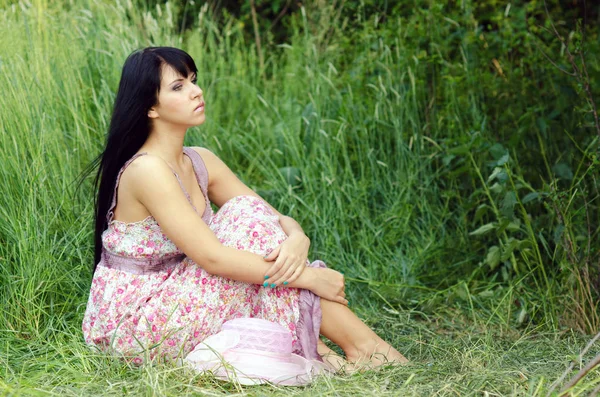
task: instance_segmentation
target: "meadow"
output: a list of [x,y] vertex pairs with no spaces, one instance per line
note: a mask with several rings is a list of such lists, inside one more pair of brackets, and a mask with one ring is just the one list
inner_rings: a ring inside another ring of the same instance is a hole
[[[600,329],[598,172],[600,131],[592,110],[600,76],[598,11],[590,10],[586,31],[554,2],[547,13],[542,2],[438,1],[399,2],[385,14],[371,11],[372,2],[307,2],[286,19],[284,40],[263,32],[260,48],[246,19],[189,2],[164,2],[80,0],[0,2],[0,361],[0,396],[132,395],[165,396],[200,395],[404,395],[514,395],[543,396],[555,394],[600,350],[600,344],[588,343]],[[136,368],[89,350],[80,330],[93,268],[93,178],[79,179],[83,170],[102,150],[122,65],[129,52],[151,44],[181,47],[195,58],[206,100],[207,123],[188,132],[186,145],[207,147],[219,155],[242,180],[282,212],[298,220],[311,240],[310,258],[319,258],[346,275],[350,308],[412,361],[406,366],[322,379],[305,388],[244,387],[155,362]],[[570,390],[573,396],[599,393],[600,369],[594,369]],[[552,31],[552,20],[568,39],[580,72],[570,76],[556,68],[570,70],[569,52]],[[191,23],[182,27],[182,12]]]

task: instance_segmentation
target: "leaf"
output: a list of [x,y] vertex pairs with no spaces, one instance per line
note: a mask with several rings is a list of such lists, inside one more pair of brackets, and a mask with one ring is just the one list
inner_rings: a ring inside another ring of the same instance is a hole
[[503,248],[503,251],[501,255],[501,260],[504,261],[509,259],[511,255],[519,246],[521,241],[513,238],[509,238],[506,244]]
[[510,159],[509,152],[505,147],[498,143],[492,145],[489,150],[494,160],[488,164],[494,166],[501,166],[508,163]]
[[495,229],[497,227],[496,223],[492,222],[482,226],[477,229],[469,234],[469,235],[473,235],[473,236],[486,234],[488,232]]
[[527,316],[527,312],[524,306],[520,311],[518,315],[518,316],[517,320],[518,324],[522,324],[525,320]]
[[490,190],[491,191],[497,194],[503,191],[503,186],[498,183],[494,183],[494,185],[493,185],[489,188]]
[[510,277],[509,276],[507,266],[502,266],[501,268],[501,272],[502,278],[505,282],[509,280]]
[[525,204],[531,201],[538,199],[540,196],[540,194],[536,192],[532,192],[528,194],[522,199],[522,203]]
[[488,183],[495,179],[498,175],[504,171],[501,167],[495,167],[491,175],[489,176],[487,181]]
[[501,210],[502,214],[509,218],[513,218],[513,213],[514,207],[517,203],[516,193],[510,191],[508,192],[507,192],[502,200],[501,205]]
[[450,163],[456,156],[452,154],[448,154],[442,158],[442,163],[445,165],[443,166],[448,166]]
[[490,206],[486,204],[482,204],[478,206],[474,216],[474,222],[476,223],[481,220],[482,216],[490,209]]
[[506,230],[507,230],[512,232],[520,230],[521,222],[519,219],[516,219],[508,223],[507,227],[506,225]]
[[518,219],[514,219],[514,220],[509,217],[501,216],[500,221],[497,228],[497,233],[501,233],[507,230],[512,231],[516,231],[520,230],[520,222]]
[[488,251],[484,262],[490,266],[490,270],[494,270],[498,265],[500,262],[501,258],[501,254],[500,250],[498,246],[492,246]]
[[531,248],[533,244],[528,240],[520,240],[517,249],[522,251],[527,249]]
[[559,163],[555,165],[554,165],[552,169],[556,175],[560,178],[565,180],[569,180],[569,181],[573,179],[573,172],[569,166],[570,165],[568,165],[564,163]]
[[448,153],[457,155],[464,154],[468,154],[466,153],[470,152],[471,148],[469,144],[462,144],[464,145],[457,146],[449,149],[448,152]]
[[496,143],[490,147],[490,153],[495,160],[498,160],[504,156],[507,155],[507,151],[502,144]]
[[506,154],[500,158],[497,162],[496,164],[499,166],[501,166],[507,163],[509,163],[508,162],[510,158],[509,154]]

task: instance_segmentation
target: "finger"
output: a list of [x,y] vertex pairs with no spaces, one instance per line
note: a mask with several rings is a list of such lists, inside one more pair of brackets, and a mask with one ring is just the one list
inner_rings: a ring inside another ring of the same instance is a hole
[[295,269],[293,259],[289,258],[288,258],[281,268],[277,273],[273,275],[272,279],[272,283],[277,284],[275,285],[280,285],[289,278],[288,274],[291,275]]
[[302,273],[306,266],[303,263],[302,265],[298,267],[290,277],[286,280],[284,280],[284,284],[286,285],[293,282],[298,279],[298,278]]
[[336,297],[335,301],[346,306],[347,306],[349,302],[348,301],[348,300],[340,296],[339,296],[337,297]]
[[272,261],[276,259],[280,253],[281,245],[279,245],[274,249],[267,255],[263,258],[267,261]]
[[282,265],[281,262],[277,262],[272,265],[267,271],[265,275],[265,281],[267,281],[271,283],[277,279],[274,277],[280,270]]
[[268,280],[271,285],[276,283],[277,280],[284,274],[286,270],[285,265],[287,259],[284,255],[280,255],[275,262],[271,268],[267,271],[266,276],[268,276]]
[[[273,258],[274,261],[272,266],[269,268],[265,274],[265,279],[272,279],[275,275],[281,268],[282,264],[285,263],[286,257],[286,255],[282,254],[281,255],[277,247],[276,249],[278,252],[276,258]],[[269,256],[266,256],[268,258],[264,260],[268,260]]]
[[287,271],[278,279],[274,282],[278,285],[285,285],[289,284],[289,280],[293,274],[294,274],[298,267],[298,265],[292,262],[288,267],[287,265]]

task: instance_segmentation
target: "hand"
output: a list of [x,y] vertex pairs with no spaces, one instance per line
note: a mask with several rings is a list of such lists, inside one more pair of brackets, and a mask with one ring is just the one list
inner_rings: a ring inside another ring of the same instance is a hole
[[286,285],[296,280],[300,275],[306,266],[308,251],[310,244],[310,240],[302,233],[290,234],[287,239],[264,258],[267,262],[275,261],[265,274],[265,278],[269,284],[278,286],[282,284]]
[[348,300],[346,300],[344,275],[332,269],[326,268],[309,268],[312,274],[308,288],[310,291],[324,299],[340,303],[348,306]]

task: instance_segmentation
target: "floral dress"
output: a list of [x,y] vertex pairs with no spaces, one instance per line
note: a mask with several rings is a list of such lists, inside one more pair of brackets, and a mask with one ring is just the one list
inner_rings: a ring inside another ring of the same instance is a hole
[[[321,318],[319,298],[310,291],[284,287],[270,288],[233,280],[210,274],[189,258],[164,234],[156,220],[151,216],[139,222],[126,223],[113,219],[118,184],[123,171],[134,159],[146,153],[139,153],[126,163],[118,175],[112,205],[107,215],[108,225],[102,236],[102,256],[95,271],[82,327],[86,343],[109,353],[128,358],[138,363],[157,357],[171,359],[184,357],[206,338],[219,332],[223,323],[228,320],[243,317],[256,317],[277,323],[288,329],[292,336],[293,352],[306,358],[320,360],[316,350]],[[280,225],[277,216],[265,202],[255,196],[238,196],[229,200],[214,215],[207,195],[208,175],[202,158],[195,150],[185,147],[184,152],[192,161],[195,174],[207,204],[202,217],[223,245],[265,255],[284,241],[287,237]],[[173,171],[190,203],[190,198],[177,174]],[[325,267],[321,261],[315,261],[307,266]]]

